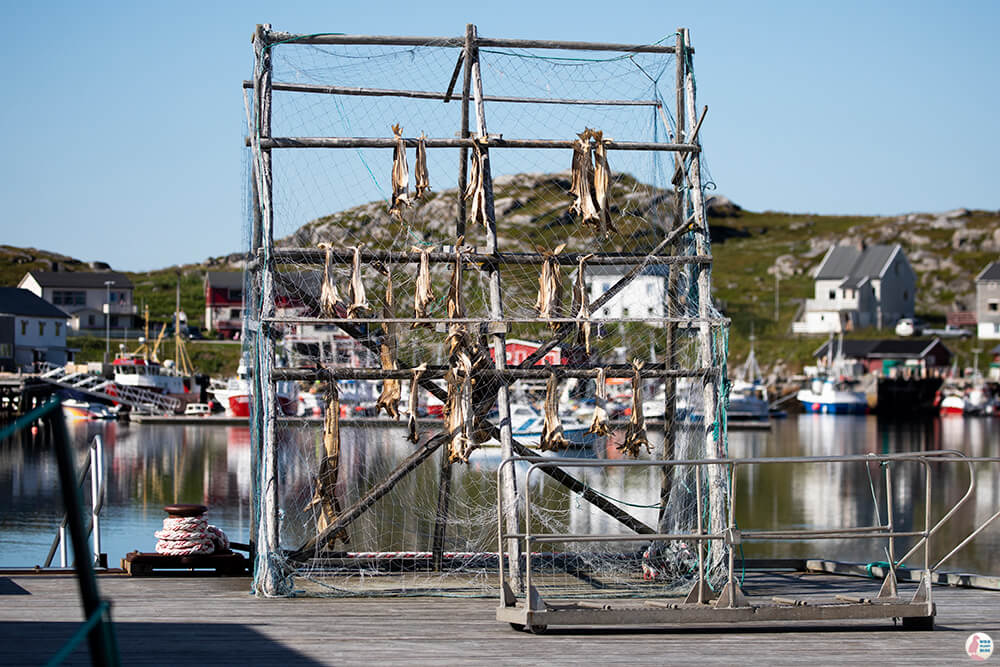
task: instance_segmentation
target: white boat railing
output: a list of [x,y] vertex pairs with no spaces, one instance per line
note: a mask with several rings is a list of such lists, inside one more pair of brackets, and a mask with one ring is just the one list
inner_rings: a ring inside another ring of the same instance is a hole
[[[94,435],[88,450],[88,455],[77,481],[77,487],[83,487],[89,473],[91,492],[91,513],[88,534],[92,536],[92,550],[91,559],[94,567],[107,567],[106,555],[102,553],[100,515],[106,499],[106,482],[103,441],[101,435]],[[60,567],[64,568],[69,567],[67,527],[68,517],[64,515],[42,567],[50,567],[57,550],[60,558]]]

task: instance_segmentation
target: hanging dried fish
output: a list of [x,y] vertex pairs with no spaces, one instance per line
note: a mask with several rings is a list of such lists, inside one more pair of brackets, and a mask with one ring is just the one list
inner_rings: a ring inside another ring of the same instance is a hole
[[607,160],[607,149],[604,140],[602,131],[592,131],[591,135],[595,142],[594,153],[593,189],[594,200],[597,208],[598,227],[600,235],[604,238],[609,238],[614,229],[611,221],[610,212],[611,173]]
[[418,443],[419,439],[419,434],[417,430],[417,415],[419,404],[419,386],[420,380],[426,368],[426,362],[412,369],[412,377],[409,390],[408,413],[408,432],[407,439],[414,444]]
[[412,204],[409,197],[408,188],[409,177],[405,151],[405,142],[402,136],[402,127],[397,124],[391,127],[397,142],[394,149],[391,179],[392,183],[392,197],[389,212],[396,219],[402,222],[402,209]]
[[416,150],[415,167],[415,199],[420,199],[430,190],[429,177],[427,166],[426,137],[422,132],[418,142]]
[[469,436],[469,419],[471,412],[471,360],[462,348],[453,357],[453,364],[446,375],[447,391],[447,398],[445,406],[445,423],[450,437],[448,445],[449,462],[467,462],[471,451],[476,448],[476,444]]
[[332,258],[332,244],[326,243],[319,243],[317,246],[325,251],[325,257],[323,279],[320,297],[320,313],[322,317],[336,317],[336,304],[341,301],[334,277]]
[[[333,523],[341,512],[340,502],[336,492],[336,485],[339,475],[340,442],[339,423],[340,408],[338,391],[336,381],[332,380],[326,384],[324,395],[326,407],[323,434],[325,456],[320,463],[315,492],[309,508],[319,507],[319,515],[317,519],[317,533],[321,533],[325,528]],[[345,528],[330,537],[330,543],[339,538],[345,543],[350,542]]]
[[[434,300],[430,274],[430,265],[429,254],[434,250],[434,246],[424,247],[413,246],[410,250],[421,253],[415,286],[414,303],[415,318],[427,318],[427,308]],[[428,327],[432,325],[426,323],[422,325],[414,322],[412,328],[423,326]]]
[[[450,281],[446,305],[448,318],[452,320],[465,317],[462,287],[463,263],[461,245],[465,237],[460,237],[455,247],[455,261],[452,275]],[[457,349],[467,338],[467,329],[465,324],[460,322],[454,322],[449,325],[448,339],[450,355],[454,355]]]
[[550,372],[546,386],[546,395],[544,405],[543,430],[540,438],[539,447],[542,451],[561,450],[569,447],[571,443],[564,437],[563,428],[558,413],[559,396],[558,391],[558,379],[555,372]]
[[583,224],[595,225],[599,223],[598,209],[594,199],[592,186],[594,169],[592,160],[591,129],[586,128],[584,132],[578,134],[578,139],[574,142],[570,193],[574,200],[569,210],[571,214],[581,216]]
[[[382,382],[382,389],[376,404],[376,414],[383,410],[394,419],[399,419],[398,403],[401,395],[401,384],[398,378],[384,378]],[[383,370],[398,370],[397,352],[396,324],[391,322],[382,322],[384,331],[380,345],[380,359]],[[393,286],[391,272],[384,265],[379,265],[379,270],[385,275],[387,280],[383,313],[384,319],[390,319],[394,316],[393,307]]]
[[367,300],[366,295],[365,286],[362,280],[361,267],[361,246],[354,246],[353,251],[352,268],[350,286],[350,291],[351,303],[348,308],[347,315],[348,318],[355,318],[359,311],[370,311],[371,307]]
[[[549,251],[539,248],[544,257],[539,278],[539,290],[535,306],[535,310],[541,318],[556,318],[561,317],[562,307],[562,287],[560,279],[560,272],[557,257],[565,247],[565,243],[558,245],[554,251]],[[558,330],[561,325],[557,322],[549,322],[550,329]]]
[[606,372],[604,368],[599,368],[597,372],[595,395],[595,407],[588,433],[595,434],[599,436],[603,436],[609,434],[609,420],[606,407],[607,401]]
[[647,452],[652,451],[646,436],[645,423],[642,411],[642,380],[640,371],[644,363],[638,359],[634,359],[632,363],[633,367],[632,390],[632,404],[630,421],[627,427],[623,443],[618,446],[619,450],[634,458],[638,457],[641,449],[645,448]]
[[468,182],[465,193],[465,198],[472,201],[468,208],[468,220],[473,223],[487,224],[485,174],[485,165],[486,149],[477,140],[473,144],[473,149],[470,156],[471,162]]
[[589,357],[591,350],[590,342],[591,332],[589,294],[585,279],[585,263],[595,255],[588,254],[579,258],[573,290],[573,315],[577,320],[576,326],[577,330],[576,345],[585,347],[585,352]]

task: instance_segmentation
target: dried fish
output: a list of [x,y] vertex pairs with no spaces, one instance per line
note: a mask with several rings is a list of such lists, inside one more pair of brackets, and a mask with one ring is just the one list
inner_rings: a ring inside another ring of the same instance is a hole
[[468,212],[468,220],[473,223],[487,224],[485,171],[486,148],[477,141],[473,143],[473,149],[470,156],[471,162],[470,167],[469,178],[464,197],[471,201]]
[[361,246],[353,246],[352,271],[350,285],[350,291],[351,303],[348,308],[347,315],[348,318],[355,318],[359,311],[370,311],[371,307],[367,300],[366,295],[365,286],[362,280],[361,267],[361,258],[360,256]]
[[631,417],[626,429],[625,437],[623,443],[618,446],[619,449],[635,459],[643,447],[649,453],[651,449],[646,436],[645,423],[642,411],[642,380],[640,372],[644,362],[635,358],[632,363],[633,368]]
[[454,462],[458,461],[467,462],[471,452],[477,445],[469,436],[469,418],[471,414],[471,374],[472,362],[465,350],[460,348],[453,356],[452,365],[445,377],[448,391],[445,407],[445,421],[450,437],[448,445],[449,461]]
[[[413,246],[411,250],[421,253],[415,287],[414,302],[414,312],[416,318],[427,318],[427,306],[433,302],[434,296],[431,283],[429,254],[434,250],[434,246],[426,247]],[[421,326],[430,326],[430,324],[421,325],[413,322],[412,329]]]
[[555,372],[550,372],[546,386],[546,395],[544,405],[543,429],[538,447],[543,451],[559,450],[567,448],[571,445],[563,433],[563,428],[558,413],[559,398],[558,393],[558,379]]
[[[448,318],[453,320],[465,318],[462,288],[463,262],[461,244],[465,237],[460,237],[455,247],[455,261],[452,275],[450,281],[446,305]],[[449,330],[447,338],[449,343],[449,354],[454,355],[456,351],[468,337],[467,326],[462,322],[452,322],[449,326]]]
[[[544,257],[539,278],[539,290],[535,306],[535,310],[541,318],[556,318],[561,317],[562,307],[562,287],[560,279],[560,272],[557,257],[565,247],[565,243],[558,245],[554,251],[549,251],[539,248]],[[561,325],[557,322],[549,322],[550,329],[558,330]]]
[[[324,392],[326,408],[324,420],[323,438],[325,453],[325,457],[321,460],[314,495],[308,507],[313,508],[319,505],[319,515],[317,519],[317,533],[321,532],[335,521],[341,512],[340,502],[336,492],[336,486],[339,475],[340,444],[339,421],[340,410],[339,397],[336,381],[329,381]],[[339,538],[345,543],[350,542],[345,528],[330,537],[330,543]]]
[[320,309],[322,317],[336,317],[336,305],[341,299],[334,277],[332,262],[332,244],[326,243],[319,243],[317,246],[325,251],[325,257],[323,279],[320,297]]
[[409,197],[408,188],[409,177],[405,151],[405,142],[402,136],[402,127],[397,124],[391,127],[397,142],[394,149],[391,179],[392,183],[392,196],[389,212],[397,220],[402,221],[402,209],[412,204]]
[[[376,415],[382,409],[395,420],[399,418],[398,404],[401,396],[401,384],[398,378],[384,378],[382,382],[382,389],[376,404]],[[380,359],[383,370],[398,370],[397,352],[396,324],[391,322],[383,322],[384,331],[380,345]],[[391,273],[387,267],[380,265],[379,269],[387,278],[385,298],[383,309],[383,317],[388,320],[394,316],[393,307],[393,286]]]
[[419,439],[419,434],[417,430],[417,415],[419,404],[419,386],[420,380],[426,368],[426,362],[412,369],[412,377],[409,390],[408,413],[408,432],[407,439],[414,444],[418,443]]
[[594,153],[593,192],[597,210],[599,234],[604,238],[609,238],[614,229],[611,221],[610,210],[611,175],[607,159],[607,149],[604,140],[602,131],[592,131],[591,135],[595,142]]
[[590,356],[591,348],[590,342],[591,332],[589,294],[585,279],[585,263],[595,255],[588,254],[579,258],[573,292],[573,310],[574,316],[577,320],[577,334],[576,345],[584,347],[586,354]]
[[570,213],[581,217],[584,224],[593,225],[599,225],[598,209],[593,196],[593,185],[594,169],[592,159],[592,146],[590,140],[592,133],[591,128],[586,128],[584,132],[578,134],[578,139],[574,142],[570,194],[575,198],[569,209]]
[[603,436],[609,434],[609,420],[606,407],[607,401],[606,372],[604,368],[599,368],[597,372],[595,396],[595,406],[591,422],[588,433],[595,434],[599,436]]
[[429,177],[427,166],[426,137],[422,132],[418,142],[416,150],[415,169],[415,199],[420,199],[430,190]]

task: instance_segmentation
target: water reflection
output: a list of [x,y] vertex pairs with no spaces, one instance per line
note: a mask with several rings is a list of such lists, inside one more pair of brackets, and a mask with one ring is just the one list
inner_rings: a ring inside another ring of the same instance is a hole
[[[109,464],[108,499],[104,523],[104,544],[113,565],[130,549],[152,550],[164,503],[197,502],[211,506],[210,519],[237,541],[248,541],[250,480],[250,432],[247,427],[133,425],[83,422],[70,427],[81,457],[92,435],[104,436]],[[924,449],[955,449],[976,456],[997,456],[1000,445],[1000,420],[959,418],[914,422],[883,422],[871,416],[803,415],[778,422],[771,431],[734,431],[729,434],[731,456],[760,457],[906,452]],[[880,469],[859,464],[761,465],[740,470],[736,483],[737,521],[744,529],[829,528],[869,525],[886,516],[886,508],[872,501],[872,487],[881,496],[884,482]],[[56,465],[44,438],[27,434],[0,444],[0,566],[29,566],[42,562],[61,515]],[[432,541],[440,480],[440,454],[433,455],[349,527],[350,551],[428,550]],[[477,450],[469,464],[454,465],[446,549],[453,551],[495,550],[495,483],[499,449]],[[319,429],[298,427],[280,430],[279,478],[282,546],[298,548],[314,531],[314,516],[306,509],[313,495],[312,479],[323,451]],[[341,469],[337,491],[343,506],[351,505],[414,450],[396,427],[359,429],[343,427]],[[532,496],[539,509],[533,521],[554,530],[593,533],[621,532],[621,525],[550,478],[536,473],[532,478]],[[661,479],[658,468],[572,469],[571,473],[602,494],[622,502],[638,519],[655,526]],[[746,556],[806,556],[858,561],[885,560],[884,541],[835,540],[819,542],[746,544]],[[940,533],[938,556],[995,511],[1000,498],[995,470],[976,466],[977,495]],[[922,528],[924,471],[915,464],[893,464],[893,507],[898,530]],[[931,514],[935,521],[964,493],[969,479],[965,466],[935,464]],[[1000,545],[1000,527],[993,527],[945,568],[996,573],[991,553]],[[585,455],[600,458],[618,456],[614,443],[599,443]],[[922,554],[907,564],[920,565]],[[655,448],[659,435],[650,433]]]

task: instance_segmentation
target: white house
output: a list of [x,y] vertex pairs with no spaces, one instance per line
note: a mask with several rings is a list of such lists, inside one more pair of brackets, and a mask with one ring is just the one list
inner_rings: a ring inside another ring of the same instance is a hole
[[70,328],[75,331],[88,330],[102,330],[106,328],[105,313],[107,309],[111,328],[133,327],[136,310],[133,299],[133,285],[125,274],[111,271],[99,272],[29,271],[21,280],[18,285],[68,313],[70,318]]
[[984,268],[976,278],[976,310],[978,337],[984,339],[1000,339],[1000,261],[996,261]]
[[814,298],[806,300],[802,318],[792,326],[795,333],[817,334],[847,331],[874,326],[880,328],[892,327],[900,318],[912,318],[914,314],[916,283],[916,276],[901,245],[879,245],[868,246],[863,250],[847,245],[834,246],[827,251],[816,272]]
[[68,360],[66,337],[68,314],[27,290],[13,287],[0,287],[0,361],[6,370],[31,367],[33,363],[43,361],[63,366]]
[[[669,268],[667,265],[651,265],[644,268],[641,273],[616,295],[600,308],[592,312],[593,316],[601,318],[666,318],[667,306],[667,284]],[[606,265],[586,266],[585,279],[591,304],[598,299],[631,270],[632,266]],[[564,305],[567,313],[569,308],[569,298]],[[572,274],[572,280],[575,281],[575,269]]]

